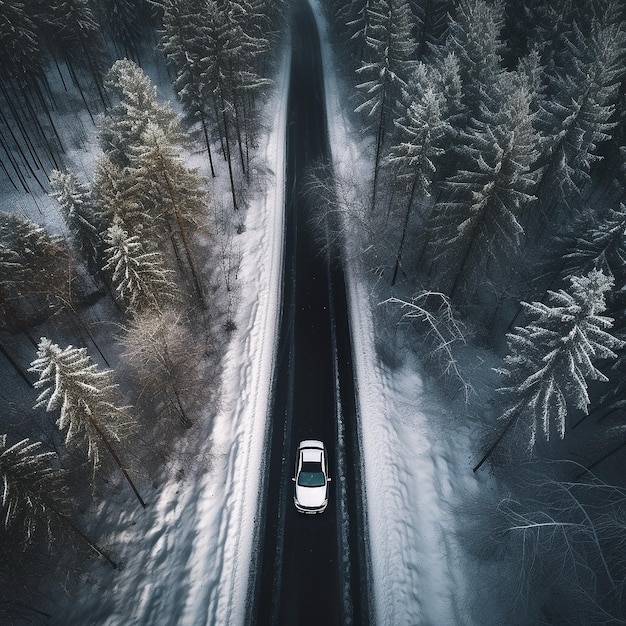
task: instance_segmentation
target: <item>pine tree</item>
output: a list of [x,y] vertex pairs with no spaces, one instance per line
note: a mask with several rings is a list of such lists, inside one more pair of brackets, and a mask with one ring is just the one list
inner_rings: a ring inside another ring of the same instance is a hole
[[391,284],[395,283],[400,264],[414,198],[427,193],[437,169],[438,160],[445,152],[444,141],[449,135],[449,126],[443,119],[444,102],[442,94],[436,92],[431,88],[427,88],[420,100],[415,100],[409,105],[406,116],[394,122],[398,129],[399,143],[392,147],[385,162],[396,171],[398,180],[405,184],[409,191],[402,233],[396,257],[396,262]]
[[78,78],[74,69],[76,65],[85,67],[91,75],[103,106],[107,106],[108,102],[102,87],[103,73],[103,61],[106,57],[106,51],[101,36],[101,28],[88,0],[50,0],[46,8],[46,15],[44,19],[51,30],[51,35],[47,43],[69,65],[74,80],[78,85]]
[[212,117],[211,94],[204,76],[207,66],[205,43],[208,33],[203,20],[198,20],[197,16],[202,14],[203,0],[167,0],[162,4],[164,13],[163,20],[164,29],[161,35],[161,44],[167,59],[175,68],[178,74],[173,84],[190,120],[200,121],[208,156],[212,176],[215,177],[215,172],[211,147],[210,126],[215,123]]
[[571,276],[569,288],[549,293],[551,306],[538,302],[522,303],[532,321],[508,335],[509,354],[505,359],[505,366],[501,371],[506,383],[500,390],[505,397],[505,408],[502,414],[502,420],[522,419],[529,427],[529,447],[534,447],[538,431],[548,440],[554,423],[560,439],[565,436],[567,408],[570,404],[579,410],[586,411],[590,402],[587,387],[587,379],[607,382],[608,378],[595,366],[598,361],[617,358],[614,350],[624,347],[624,343],[609,333],[614,320],[604,315],[606,294],[613,286],[613,279],[598,270],[592,270],[587,276]]
[[388,125],[395,116],[409,75],[409,61],[415,49],[411,11],[407,0],[374,0],[367,9],[369,26],[364,42],[367,48],[366,59],[357,71],[360,78],[367,79],[356,86],[364,93],[364,100],[356,109],[357,113],[363,112],[371,121],[372,128],[376,134],[372,199],[372,208],[375,206],[379,171]]
[[165,227],[163,218],[159,210],[155,210],[154,206],[144,207],[134,193],[133,180],[128,166],[123,167],[115,164],[105,153],[97,161],[94,177],[93,192],[94,200],[101,211],[105,222],[111,225],[116,218],[124,224],[124,228],[141,239],[143,245],[150,250],[158,248]]
[[32,20],[24,3],[18,2],[9,2],[5,0],[0,3],[0,75],[4,81],[15,80],[22,86],[29,85],[42,78],[44,69],[44,56],[39,43],[39,36],[36,24]]
[[170,104],[158,104],[156,88],[140,67],[131,61],[124,59],[115,62],[105,77],[105,86],[119,97],[119,104],[110,110],[101,127],[100,138],[102,149],[114,164],[122,167],[128,165],[132,148],[141,144],[142,135],[149,123],[154,123],[164,130],[179,133],[177,117]]
[[177,291],[172,279],[173,271],[166,269],[161,253],[157,251],[145,252],[138,236],[129,236],[119,219],[115,219],[108,231],[105,240],[108,247],[105,251],[106,263],[103,270],[110,272],[116,295],[125,306],[130,314],[135,314],[147,308],[159,309],[162,305],[173,300]]
[[72,254],[61,238],[52,236],[42,227],[30,221],[13,214],[0,212],[0,314],[7,322],[10,318],[23,332],[27,329],[26,318],[31,315],[49,315],[61,306],[60,296],[67,295],[69,286],[68,273],[72,271]]
[[416,52],[417,58],[422,60],[430,48],[441,44],[448,27],[448,15],[452,10],[452,3],[448,0],[411,0],[411,2],[417,25],[417,34],[416,38],[418,45]]
[[478,114],[483,98],[483,94],[490,91],[490,87],[501,70],[501,57],[502,43],[500,39],[500,31],[503,24],[501,3],[490,4],[484,0],[459,0],[455,16],[450,23],[445,45],[439,50],[439,54],[453,54],[458,59],[463,92],[463,104],[466,111],[465,121]]
[[438,203],[433,212],[431,247],[436,258],[440,258],[443,274],[452,270],[453,281],[449,291],[452,296],[460,285],[466,285],[478,268],[484,276],[489,260],[499,264],[514,257],[524,233],[522,224],[523,214],[534,199],[532,192],[535,182],[534,164],[538,156],[539,136],[533,126],[533,115],[531,111],[531,94],[525,78],[513,73],[501,75],[484,104],[479,118],[470,121],[466,131],[460,134],[460,170],[446,181],[443,200]]
[[101,370],[91,360],[85,348],[75,348],[71,345],[63,349],[43,336],[38,346],[37,357],[31,364],[30,371],[40,376],[34,387],[43,389],[37,399],[35,407],[44,407],[49,412],[59,410],[59,417],[56,423],[60,431],[65,431],[66,445],[84,449],[94,468],[98,467],[103,449],[110,454],[126,478],[140,503],[145,505],[119,457],[112,446],[111,441],[125,441],[133,427],[132,421],[128,414],[128,407],[119,406],[117,388],[114,383],[112,370]]
[[557,66],[549,76],[549,82],[546,97],[541,103],[539,118],[539,127],[551,140],[547,142],[542,161],[544,166],[539,193],[544,203],[562,200],[566,202],[577,197],[582,186],[589,178],[591,167],[602,158],[598,152],[598,145],[609,139],[615,124],[611,119],[614,111],[621,77],[624,71],[623,61],[626,42],[626,31],[621,23],[601,22],[595,21],[589,35],[585,35],[575,22],[563,39],[563,44],[569,52],[566,69],[562,70]]
[[622,202],[618,209],[609,209],[606,214],[593,220],[590,224],[586,224],[582,233],[572,240],[564,258],[566,262],[566,271],[573,273],[580,273],[594,269],[599,269],[613,277],[616,283],[616,292],[622,291],[626,285],[626,207]]
[[62,172],[54,170],[51,175],[50,182],[52,189],[51,196],[57,201],[64,220],[71,234],[76,248],[87,264],[88,268],[92,275],[99,275],[102,267],[102,240],[100,235],[104,227],[102,218],[96,206],[89,188],[78,180],[77,176],[71,172]]
[[165,218],[172,236],[175,249],[178,245],[172,233],[177,232],[200,300],[203,303],[203,292],[191,247],[190,234],[197,226],[196,219],[204,214],[206,207],[205,196],[200,187],[201,180],[195,171],[189,169],[181,162],[176,145],[172,141],[171,135],[165,134],[156,124],[149,124],[142,137],[143,143],[133,151],[130,170],[135,183],[133,192],[143,206],[157,208]]
[[41,451],[41,443],[25,439],[7,448],[6,435],[0,435],[0,476],[2,485],[0,503],[4,513],[4,527],[8,528],[19,521],[22,523],[26,540],[31,541],[39,527],[44,526],[49,544],[54,541],[53,524],[60,522],[72,530],[88,543],[91,548],[108,561],[112,567],[117,568],[117,564],[100,548],[94,543],[67,517],[69,503],[63,471],[54,466],[55,453]]
[[35,442],[25,439],[11,446],[7,446],[7,435],[0,435],[0,474],[2,486],[2,495],[0,501],[2,505],[5,529],[20,521],[23,526],[25,539],[29,542],[33,539],[38,528],[43,525],[47,533],[48,540],[52,542],[52,533],[51,524],[57,516],[68,514],[69,503],[63,472],[52,465],[57,455],[53,452],[41,452],[41,442]]

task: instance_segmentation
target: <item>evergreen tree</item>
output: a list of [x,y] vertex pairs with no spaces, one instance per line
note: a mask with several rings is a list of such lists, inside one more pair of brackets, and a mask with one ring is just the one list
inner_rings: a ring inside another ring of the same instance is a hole
[[141,68],[131,61],[124,59],[115,62],[105,77],[105,86],[119,97],[119,103],[110,110],[101,127],[100,138],[102,149],[114,164],[122,167],[128,165],[132,148],[141,144],[143,132],[149,123],[154,123],[166,131],[179,133],[177,117],[170,105],[157,103],[157,90]]
[[577,196],[584,182],[588,180],[592,165],[601,159],[598,150],[599,144],[610,138],[610,131],[616,125],[611,119],[614,111],[620,82],[624,70],[623,61],[626,42],[626,31],[621,23],[599,22],[595,21],[587,37],[574,22],[571,32],[564,36],[564,45],[569,51],[566,70],[562,70],[557,66],[549,76],[548,88],[539,113],[539,127],[549,138],[542,159],[544,166],[539,194],[544,203],[559,200],[569,201]]
[[506,382],[500,391],[506,397],[502,418],[508,420],[523,420],[529,429],[529,447],[534,447],[538,430],[549,440],[553,424],[560,438],[565,436],[568,404],[585,412],[589,404],[587,379],[607,382],[607,378],[595,365],[599,360],[616,358],[615,350],[622,347],[625,343],[608,333],[614,321],[604,315],[606,293],[613,287],[613,280],[601,271],[593,269],[587,276],[571,276],[569,288],[550,293],[551,306],[538,302],[522,303],[532,321],[508,335],[509,353],[501,372]]
[[418,46],[416,51],[416,55],[418,59],[422,60],[430,48],[441,44],[448,27],[448,16],[452,9],[453,3],[448,0],[410,0],[415,19],[417,26],[417,31],[416,38]]
[[52,522],[67,514],[69,503],[63,472],[54,466],[56,454],[52,452],[41,452],[41,442],[32,442],[26,439],[7,447],[7,435],[0,435],[0,477],[1,491],[0,503],[3,510],[4,524],[5,529],[18,522],[22,524],[26,541],[31,541],[39,527],[43,526],[46,530],[48,541],[52,541]]
[[143,245],[151,250],[157,248],[162,237],[164,229],[163,218],[159,211],[153,212],[154,206],[144,207],[134,193],[132,186],[133,182],[129,168],[117,165],[104,153],[98,160],[95,171],[93,190],[94,200],[102,213],[104,219],[110,226],[116,218],[124,224],[124,228],[133,234],[140,237]]
[[139,53],[138,46],[141,40],[143,23],[149,19],[142,0],[100,0],[95,6],[99,20],[109,37],[123,53],[121,56],[132,57],[139,62]]
[[69,288],[68,273],[72,271],[72,259],[70,251],[61,238],[52,236],[42,227],[30,221],[13,214],[0,212],[0,312],[5,321],[12,320],[22,330],[26,329],[25,319],[30,316],[49,315],[61,306],[60,297],[67,294]]
[[39,36],[36,24],[32,20],[24,3],[1,0],[0,5],[0,75],[4,81],[16,80],[20,86],[29,85],[43,77],[44,63],[44,57],[39,42]]
[[45,9],[45,15],[39,18],[50,28],[50,35],[47,41],[49,47],[65,61],[70,69],[74,80],[78,85],[78,77],[73,67],[78,66],[84,66],[91,75],[103,106],[107,106],[108,102],[102,88],[103,72],[103,61],[106,57],[106,51],[101,36],[101,28],[88,0],[50,0]]
[[449,126],[443,119],[444,103],[442,93],[437,93],[431,88],[427,88],[420,100],[415,100],[409,105],[406,116],[396,121],[400,142],[392,147],[386,161],[389,166],[393,167],[397,175],[396,178],[410,189],[405,214],[401,237],[396,257],[396,262],[391,284],[395,284],[396,277],[398,272],[412,208],[415,196],[419,196],[427,193],[437,169],[438,160],[445,152],[444,141],[449,135]]
[[[477,115],[484,98],[484,94],[489,92],[492,84],[501,70],[501,59],[502,43],[500,39],[500,32],[502,25],[502,6],[499,2],[492,4],[484,0],[460,0],[457,6],[456,14],[450,23],[445,45],[437,51],[439,55],[452,53],[458,60],[463,92],[462,100],[466,113],[464,122]],[[463,123],[459,128],[463,129]]]
[[206,71],[205,48],[208,35],[206,26],[203,20],[198,20],[197,16],[202,14],[204,4],[203,0],[166,0],[163,4],[163,31],[161,35],[161,44],[168,60],[176,68],[177,76],[173,84],[190,120],[200,122],[207,150],[212,176],[215,176],[215,172],[211,148],[210,125],[214,123],[212,117],[211,94],[204,76]]
[[49,412],[59,410],[59,417],[56,423],[60,431],[65,431],[66,445],[85,449],[88,457],[95,469],[100,463],[101,452],[105,449],[111,456],[126,478],[142,506],[145,505],[119,457],[112,446],[111,441],[124,441],[134,427],[125,407],[119,406],[117,388],[114,383],[112,370],[101,370],[90,359],[85,348],[75,348],[71,345],[63,349],[43,336],[38,346],[37,357],[31,364],[30,370],[40,376],[34,387],[43,389],[38,398],[35,407],[44,407]]
[[25,439],[7,448],[6,435],[0,435],[0,442],[0,508],[4,509],[4,525],[6,529],[19,522],[23,525],[26,542],[32,540],[38,528],[45,527],[49,546],[54,542],[53,525],[59,522],[74,532],[113,567],[117,569],[117,564],[67,517],[69,503],[63,471],[55,467],[55,453],[41,451],[41,443]]
[[64,220],[72,236],[75,245],[82,258],[86,261],[88,268],[92,275],[99,275],[102,267],[102,244],[101,233],[104,228],[102,218],[96,206],[89,188],[80,182],[75,174],[71,172],[61,172],[56,170],[51,173],[50,183],[52,188],[51,196],[57,201]]
[[626,207],[622,202],[618,209],[609,209],[605,215],[594,219],[589,223],[585,223],[581,234],[572,240],[567,252],[564,257],[566,264],[565,271],[572,273],[580,273],[594,269],[599,269],[613,277],[616,283],[616,292],[621,292],[626,285]]
[[538,155],[539,136],[533,127],[533,115],[530,109],[531,96],[527,81],[515,73],[500,75],[482,109],[480,117],[470,121],[467,130],[460,135],[460,170],[445,182],[444,199],[436,205],[433,213],[431,247],[435,257],[441,259],[442,273],[448,273],[452,267],[453,281],[449,291],[452,296],[460,285],[468,283],[479,267],[483,276],[491,259],[498,265],[514,257],[523,235],[522,215],[534,199],[532,192],[535,183],[534,164]]
[[106,243],[109,247],[105,251],[106,264],[103,269],[110,272],[116,295],[132,315],[147,308],[159,309],[161,305],[174,299],[176,292],[176,287],[172,279],[173,272],[166,269],[161,253],[157,251],[145,252],[138,236],[129,236],[119,220],[115,219],[106,236]]
[[357,71],[360,78],[366,78],[356,87],[364,92],[364,101],[356,108],[356,112],[363,112],[371,121],[372,127],[376,135],[372,199],[372,208],[375,204],[378,182],[379,169],[388,125],[395,116],[409,75],[409,61],[415,49],[415,45],[411,12],[407,0],[376,0],[371,2],[368,9],[368,27],[365,43],[367,48],[366,59]]
[[199,277],[191,249],[190,232],[197,227],[196,218],[203,215],[206,210],[205,196],[200,187],[201,180],[195,171],[189,169],[181,162],[177,149],[170,136],[163,132],[157,125],[149,124],[142,138],[144,143],[133,151],[130,170],[134,181],[133,193],[143,206],[158,208],[167,223],[175,251],[178,245],[173,233],[176,232],[182,246],[200,301],[203,302],[203,295]]

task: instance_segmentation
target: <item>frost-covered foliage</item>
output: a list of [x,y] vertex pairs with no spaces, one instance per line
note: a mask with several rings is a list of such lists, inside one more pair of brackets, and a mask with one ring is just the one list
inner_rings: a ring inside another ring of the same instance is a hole
[[0,488],[3,523],[6,529],[17,523],[22,524],[26,541],[32,540],[37,529],[42,526],[46,529],[49,541],[52,538],[50,524],[57,516],[65,513],[68,507],[64,474],[54,463],[56,453],[40,451],[42,444],[25,439],[11,446],[7,446],[7,435],[0,435]]
[[142,136],[149,123],[153,123],[168,133],[181,135],[176,114],[168,103],[158,103],[156,88],[141,68],[133,62],[125,59],[115,62],[105,77],[105,86],[119,98],[119,104],[110,109],[100,131],[101,147],[115,165],[124,166],[129,165],[131,149],[142,144]]
[[490,3],[485,0],[460,0],[455,9],[444,46],[438,50],[439,54],[453,54],[459,60],[460,76],[463,87],[463,103],[469,117],[478,111],[484,95],[501,70],[501,55],[503,44],[500,38],[500,32],[503,22],[502,3]]
[[568,405],[585,412],[589,404],[587,380],[608,381],[607,377],[596,367],[599,361],[616,358],[615,350],[623,347],[625,343],[608,333],[614,321],[604,315],[606,292],[611,289],[614,280],[598,270],[593,270],[587,276],[571,277],[569,288],[549,293],[551,305],[536,302],[522,303],[531,321],[508,335],[509,353],[505,359],[505,367],[499,371],[504,377],[504,384],[500,391],[506,396],[502,419],[522,420],[529,427],[529,447],[534,447],[538,431],[548,440],[554,427],[560,438],[565,436]]
[[52,188],[51,196],[57,201],[64,220],[71,234],[76,248],[85,261],[90,272],[94,275],[98,274],[102,267],[102,245],[101,232],[103,228],[103,221],[90,189],[87,185],[81,183],[73,172],[53,170],[50,177],[50,184]]
[[395,169],[400,179],[406,182],[409,188],[416,186],[419,192],[426,193],[436,173],[438,160],[445,152],[444,139],[449,136],[449,125],[444,117],[445,103],[443,94],[429,87],[424,92],[420,98],[411,101],[405,115],[395,121],[398,131],[398,143],[391,147],[386,163]]
[[159,251],[146,252],[138,236],[130,236],[117,218],[107,232],[105,241],[108,246],[104,252],[107,261],[104,267],[104,272],[110,272],[116,295],[125,305],[130,313],[134,314],[146,308],[158,309],[164,304],[174,299],[177,290],[173,278],[173,271],[166,269],[162,255]]
[[598,146],[609,139],[616,122],[612,118],[617,100],[620,82],[624,72],[624,56],[626,52],[626,29],[621,21],[613,21],[616,17],[615,11],[610,10],[600,19],[594,19],[589,33],[584,33],[575,21],[559,42],[567,52],[561,68],[559,63],[547,68],[547,84],[546,97],[542,100],[539,115],[539,126],[549,138],[544,157],[545,167],[542,183],[542,196],[553,199],[555,188],[565,200],[577,194],[583,183],[588,180],[591,167],[601,159]]
[[30,371],[36,373],[40,379],[35,382],[35,387],[43,390],[37,398],[35,407],[44,407],[47,412],[59,411],[59,416],[56,423],[59,429],[65,432],[65,440],[67,445],[83,449],[94,466],[98,466],[103,448],[109,449],[109,439],[120,441],[127,436],[131,422],[126,408],[120,405],[112,370],[102,370],[92,361],[85,348],[76,348],[71,345],[62,349],[44,336],[39,343],[36,359],[31,363]]
[[593,268],[600,269],[614,278],[618,292],[623,290],[626,282],[626,206],[621,202],[619,208],[609,210],[603,217],[596,219],[590,224],[586,224],[583,232],[577,237],[572,240],[564,257],[569,271],[574,272],[588,271]]
[[31,221],[14,214],[0,212],[0,304],[0,316],[14,320],[17,316],[26,318],[32,316],[31,304],[37,312],[48,308],[47,314],[57,309],[63,299],[71,294],[72,253],[61,238],[53,236],[45,229]]
[[179,419],[186,427],[192,426],[193,400],[212,388],[212,381],[200,378],[197,368],[202,356],[202,347],[189,329],[189,322],[182,313],[172,308],[159,311],[149,308],[135,316],[127,326],[121,340],[125,350],[125,355],[137,380],[142,395],[150,405],[149,414],[154,417]]
[[433,256],[443,258],[441,274],[452,274],[453,280],[449,293],[454,294],[457,287],[474,275],[477,267],[481,268],[479,275],[484,277],[489,261],[503,262],[512,260],[520,246],[524,232],[523,223],[529,219],[526,214],[534,198],[532,194],[536,178],[535,167],[540,139],[533,125],[534,116],[531,110],[531,91],[525,79],[516,73],[501,73],[484,101],[479,114],[470,120],[465,131],[460,133],[456,150],[459,155],[459,170],[445,182],[441,201],[435,206],[431,224],[432,234],[430,243]]
[[368,4],[368,27],[364,37],[364,58],[357,72],[359,82],[356,87],[362,92],[362,102],[356,107],[355,112],[364,114],[369,120],[369,124],[376,134],[372,202],[374,206],[376,198],[379,168],[388,124],[395,118],[400,106],[400,102],[409,77],[411,56],[415,49],[411,11],[407,0],[374,0]]

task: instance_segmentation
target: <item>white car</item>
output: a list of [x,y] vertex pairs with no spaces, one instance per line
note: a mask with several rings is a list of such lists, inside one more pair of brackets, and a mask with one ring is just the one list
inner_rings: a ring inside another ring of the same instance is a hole
[[326,509],[328,502],[329,483],[331,479],[328,476],[328,459],[325,446],[320,440],[304,440],[299,443],[297,451],[295,470],[295,475],[292,479],[295,483],[294,502],[296,509],[300,512],[308,514],[322,513]]

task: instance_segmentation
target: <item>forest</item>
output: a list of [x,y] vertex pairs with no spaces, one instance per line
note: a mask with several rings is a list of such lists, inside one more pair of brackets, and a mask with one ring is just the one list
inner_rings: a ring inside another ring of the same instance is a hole
[[[235,286],[238,258],[232,239],[245,228],[245,213],[259,125],[259,110],[276,69],[275,61],[286,25],[280,0],[177,0],[64,0],[57,2],[0,2],[0,192],[4,201],[0,217],[0,350],[4,363],[1,389],[0,470],[2,477],[2,538],[0,622],[50,617],[37,608],[44,580],[75,581],[90,553],[115,569],[120,565],[86,528],[97,528],[98,501],[116,498],[119,489],[129,489],[138,507],[145,507],[161,476],[173,471],[169,458],[176,441],[191,435],[203,407],[217,403],[223,352],[234,326]],[[166,77],[172,93],[159,93],[149,74]],[[209,164],[202,170],[225,183],[213,187],[194,164]],[[81,150],[95,154],[92,165],[74,157]],[[58,219],[45,213],[49,201]]]
[[[339,237],[357,240],[372,288],[380,355],[393,363],[389,340],[398,325],[407,328],[411,347],[462,418],[479,422],[473,471],[492,473],[506,496],[482,506],[473,531],[481,558],[520,562],[520,605],[551,601],[541,609],[545,623],[610,623],[626,621],[623,593],[626,573],[626,486],[621,469],[626,449],[626,207],[625,200],[626,100],[623,86],[626,14],[617,0],[323,0],[345,99],[354,126],[371,140],[371,175],[360,207],[335,201],[348,226]],[[276,71],[276,56],[286,37],[287,0],[26,0],[0,3],[0,346],[4,380],[1,386],[0,471],[2,475],[1,618],[8,621],[37,613],[39,587],[47,578],[76,579],[86,558],[94,553],[114,569],[120,564],[84,528],[103,498],[117,499],[119,484],[144,508],[154,476],[168,472],[172,442],[192,435],[201,407],[217,401],[224,348],[233,329],[238,259],[233,239],[245,229],[246,202],[255,184],[254,152],[261,123],[259,109]],[[94,138],[98,148],[93,167],[76,168],[72,155]],[[43,196],[53,201],[59,220],[36,220]],[[165,72],[177,101],[159,94],[152,77]],[[201,159],[224,193],[216,195],[195,166]]]
[[623,3],[612,1],[364,0],[324,2],[353,126],[371,137],[371,180],[363,201],[338,203],[353,231],[361,233],[362,260],[369,272],[381,355],[394,367],[397,325],[410,328],[408,342],[462,417],[480,424],[473,464],[474,473],[491,471],[504,496],[478,504],[469,542],[476,557],[517,564],[518,581],[503,583],[519,599],[514,621],[533,623],[539,613],[542,623],[622,623],[626,618],[624,601],[626,518],[623,467],[626,442],[624,387],[626,244],[626,207],[624,197],[626,100],[623,82],[626,26]]

